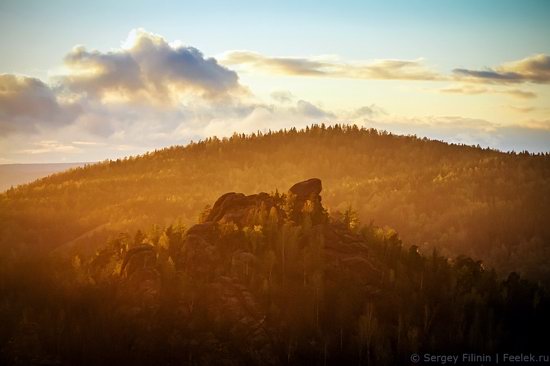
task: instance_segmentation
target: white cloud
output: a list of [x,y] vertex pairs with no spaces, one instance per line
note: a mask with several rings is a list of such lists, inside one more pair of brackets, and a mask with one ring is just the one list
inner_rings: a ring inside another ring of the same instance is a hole
[[439,90],[440,92],[445,93],[457,94],[472,95],[477,95],[487,93],[507,95],[515,98],[522,99],[532,99],[537,97],[536,93],[526,90],[518,89],[514,88],[500,87],[493,87],[493,88],[482,85],[476,84],[463,83],[448,86]]
[[177,104],[189,97],[216,99],[240,95],[246,91],[239,83],[237,73],[222,66],[213,58],[207,58],[196,48],[166,41],[163,37],[139,29],[131,32],[129,37],[123,48],[109,52],[89,51],[83,46],[75,47],[65,58],[66,74],[61,76],[59,80],[66,92],[79,94],[84,93],[86,97],[99,98],[105,103],[126,103],[130,102],[164,104]]
[[422,59],[410,60],[399,60],[387,59],[368,61],[359,61],[348,63],[342,62],[332,57],[274,57],[266,56],[256,52],[248,51],[229,51],[222,57],[221,62],[226,65],[233,66],[240,66],[249,69],[263,71],[267,73],[294,76],[304,76],[338,78],[387,80],[441,80],[443,76],[425,66]]
[[288,91],[275,91],[270,94],[271,98],[277,102],[282,103],[289,103],[296,99],[296,98],[293,94]]

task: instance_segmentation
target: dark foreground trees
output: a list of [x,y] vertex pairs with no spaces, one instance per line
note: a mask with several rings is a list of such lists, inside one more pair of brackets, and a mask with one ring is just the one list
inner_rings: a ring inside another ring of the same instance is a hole
[[176,225],[114,236],[94,254],[88,255],[77,250],[40,257],[32,254],[11,256],[0,269],[1,364],[157,365],[328,364],[406,364],[412,352],[448,353],[546,352],[550,307],[548,294],[544,288],[513,273],[503,280],[479,261],[463,256],[450,260],[434,250],[430,255],[420,255],[417,247],[404,245],[394,230],[371,225],[359,226],[353,211],[329,215],[316,194],[303,196],[277,193],[248,196],[233,194],[202,213],[200,223],[189,228]]

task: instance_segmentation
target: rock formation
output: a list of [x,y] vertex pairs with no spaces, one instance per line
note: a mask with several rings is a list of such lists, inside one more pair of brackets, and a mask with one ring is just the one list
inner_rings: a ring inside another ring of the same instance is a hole
[[320,193],[322,190],[322,183],[320,179],[316,178],[312,178],[305,181],[294,184],[288,191],[297,196],[300,201],[304,201],[313,197],[320,197]]
[[[276,359],[274,349],[281,346],[274,331],[270,327],[269,310],[257,298],[259,289],[268,285],[272,278],[273,265],[282,276],[280,286],[288,286],[289,291],[300,291],[300,287],[319,277],[327,283],[347,283],[355,286],[353,292],[360,296],[371,296],[376,294],[381,275],[376,263],[369,255],[364,238],[350,230],[341,223],[330,221],[321,203],[322,180],[314,178],[293,185],[283,196],[264,193],[249,195],[232,192],[222,195],[214,204],[204,221],[189,228],[184,235],[182,244],[175,250],[169,250],[177,272],[186,275],[188,285],[182,294],[180,302],[182,317],[192,319],[199,311],[214,329],[224,329],[237,344],[248,343],[249,355],[254,364],[268,364]],[[137,308],[155,309],[155,302],[162,286],[158,262],[158,249],[148,244],[142,244],[131,249],[127,252],[121,267],[121,274],[128,282],[128,290],[142,299]],[[303,258],[293,265],[286,263],[285,254],[270,252],[254,246],[255,238],[266,241],[269,236],[273,245],[288,245],[287,250],[294,250],[293,258]],[[226,342],[213,334],[208,333],[208,342]],[[262,272],[265,277],[262,285],[257,278]],[[289,244],[277,244],[283,240]]]

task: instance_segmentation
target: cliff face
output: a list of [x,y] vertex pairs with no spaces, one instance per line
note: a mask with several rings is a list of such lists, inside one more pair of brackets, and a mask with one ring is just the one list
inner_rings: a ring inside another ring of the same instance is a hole
[[[313,317],[319,319],[321,291],[334,291],[331,296],[336,296],[345,291],[353,291],[353,296],[360,299],[377,294],[381,274],[375,261],[369,254],[365,240],[341,223],[330,220],[321,202],[322,182],[316,178],[294,184],[285,195],[261,193],[248,195],[233,192],[222,195],[214,204],[203,221],[189,228],[180,243],[167,249],[175,270],[183,276],[189,285],[180,298],[181,315],[192,321],[200,312],[213,329],[223,329],[230,342],[246,344],[254,361],[258,363],[267,363],[275,360],[275,349],[281,347],[280,331],[292,328],[291,319],[284,315],[286,305],[294,307],[300,291],[311,292],[313,304],[302,304],[304,311],[310,310],[316,313]],[[156,258],[166,254],[145,243],[127,251],[120,273],[127,279],[133,301],[132,307],[137,314],[146,307],[158,309],[163,284],[160,280],[162,269]],[[275,310],[268,300],[280,296]],[[348,289],[337,290],[335,285],[346,282]],[[215,342],[225,343],[214,334]]]

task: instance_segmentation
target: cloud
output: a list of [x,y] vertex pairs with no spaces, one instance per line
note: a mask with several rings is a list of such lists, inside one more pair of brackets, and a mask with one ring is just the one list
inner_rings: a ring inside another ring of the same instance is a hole
[[503,151],[520,151],[527,150],[531,152],[549,152],[550,140],[550,121],[533,120],[522,122],[522,124],[502,125],[482,119],[459,116],[441,116],[409,117],[387,115],[380,117],[363,121],[362,125],[392,132],[397,134],[414,135],[454,143],[494,148]]
[[299,100],[296,105],[295,110],[297,116],[303,116],[308,118],[320,120],[327,119],[334,119],[336,116],[331,112],[326,111],[315,105],[307,101]]
[[38,79],[8,75],[0,75],[0,132],[34,132],[47,127],[68,127],[100,137],[131,135],[133,131],[139,131],[142,135],[155,136],[171,133],[183,123],[200,119],[197,114],[204,115],[222,108],[226,112],[233,108],[242,109],[250,95],[245,87],[240,86],[237,73],[221,65],[213,58],[207,58],[196,48],[184,46],[179,43],[168,43],[163,37],[141,30],[133,30],[130,34],[123,47],[106,52],[95,50],[91,51],[82,46],[77,46],[64,57],[64,72],[56,75],[50,85]]
[[73,146],[74,145],[89,146],[105,146],[106,144],[101,142],[93,141],[80,141],[76,140],[78,141],[72,141]]
[[475,95],[484,93],[488,92],[488,89],[484,87],[468,85],[460,85],[458,86],[451,86],[444,88],[440,89],[440,92],[445,93],[460,94]]
[[473,70],[463,69],[457,68],[452,71],[461,79],[471,81],[494,82],[521,82],[526,80],[521,80],[521,75],[516,73],[506,72],[499,72],[492,70]]
[[371,118],[386,115],[387,113],[384,109],[375,104],[372,104],[367,106],[363,106],[357,109],[350,113],[348,118],[352,120],[355,119],[367,118]]
[[533,111],[537,108],[530,106],[524,106],[512,105],[507,106],[512,110],[523,113],[528,113]]
[[366,79],[378,79],[391,80],[395,79],[400,80],[438,80],[443,78],[442,76],[424,66],[421,58],[416,60],[380,60],[364,65],[358,65],[350,67],[351,75],[356,74],[359,78]]
[[[458,82],[440,90],[445,93],[475,94],[490,93],[507,95],[526,100],[537,96],[526,87],[516,85],[479,83],[480,78],[442,75],[426,67],[423,60],[377,60],[366,62],[344,62],[335,57],[311,57],[307,58],[271,57],[248,51],[228,52],[221,61],[204,56],[199,50],[142,30],[134,30],[121,47],[108,51],[90,50],[82,46],[75,47],[64,57],[64,71],[50,80],[50,84],[34,78],[0,74],[0,161],[58,161],[67,157],[71,159],[98,160],[139,153],[165,146],[185,143],[212,135],[227,136],[233,133],[306,126],[313,123],[357,123],[401,133],[410,133],[451,141],[499,147],[505,146],[499,141],[513,141],[497,134],[501,127],[483,120],[452,117],[407,118],[390,114],[376,104],[365,104],[356,109],[331,110],[286,91],[274,91],[266,102],[257,98],[240,83],[237,71],[251,69],[281,75],[368,80],[433,80]],[[543,80],[525,70],[541,69],[540,63],[519,62],[506,65],[520,75],[530,75],[531,80]],[[526,126],[507,129],[502,135],[529,128],[522,136],[531,136],[531,132],[545,130],[546,121],[524,121]],[[545,131],[537,141],[547,141]],[[492,72],[505,72],[495,68]]]
[[542,120],[531,119],[525,122],[525,126],[529,127],[533,129],[538,129],[550,131],[550,119]]
[[534,92],[526,91],[518,89],[508,89],[504,91],[501,93],[507,94],[513,96],[517,98],[525,99],[529,99],[536,98],[537,96]]
[[4,134],[16,132],[36,132],[38,127],[52,127],[65,125],[71,123],[80,112],[79,106],[69,103],[63,103],[58,100],[54,91],[47,85],[38,79],[29,77],[10,74],[0,74],[0,133]]
[[250,69],[275,74],[294,76],[308,76],[338,78],[391,80],[440,80],[442,76],[426,67],[422,59],[412,60],[378,60],[367,62],[344,63],[337,60],[318,57],[314,58],[272,57],[249,51],[230,51],[223,56],[220,61],[225,65],[240,66]]
[[123,48],[108,52],[89,51],[83,46],[75,47],[64,59],[67,73],[58,79],[66,91],[74,93],[83,93],[88,97],[99,98],[104,102],[154,102],[164,104],[176,104],[187,97],[197,97],[211,99],[217,99],[246,92],[239,83],[237,73],[222,66],[213,58],[206,58],[198,49],[176,43],[169,44],[163,37],[138,29],[131,32]]
[[511,89],[507,88],[503,89],[499,88],[491,88],[483,86],[477,84],[473,84],[475,85],[463,83],[465,84],[453,85],[449,86],[438,90],[443,93],[461,94],[468,95],[476,95],[485,93],[502,94],[508,95],[516,98],[523,99],[530,99],[538,97],[536,94],[530,91],[523,90],[517,89]]
[[255,69],[266,71],[270,73],[289,75],[322,76],[326,74],[331,65],[329,63],[302,58],[272,57],[268,57],[255,52],[247,51],[231,51],[225,55],[221,62],[227,65],[245,65]]
[[91,97],[101,96],[111,91],[125,92],[128,93],[138,91],[145,87],[145,80],[142,80],[141,70],[135,59],[128,53],[118,51],[114,52],[102,53],[98,51],[87,51],[84,46],[76,46],[70,53],[66,55],[64,60],[65,64],[68,68],[68,74],[61,79],[63,85],[71,91],[77,93],[84,92]]
[[460,80],[476,82],[495,83],[521,83],[528,82],[542,84],[546,84],[550,83],[550,56],[543,54],[538,54],[516,61],[508,62],[494,68],[490,68],[483,70],[474,70],[458,68],[453,70],[456,78]]
[[40,154],[56,152],[59,153],[76,153],[82,151],[76,147],[71,144],[64,144],[59,142],[55,140],[44,140],[33,144],[33,148],[19,150],[18,153],[27,154]]
[[288,91],[276,91],[271,93],[271,98],[280,103],[288,103],[292,102],[295,98],[293,94]]
[[259,131],[275,130],[294,127],[301,128],[314,123],[329,123],[339,118],[336,114],[310,102],[304,100],[300,100],[291,104],[278,104],[272,105],[258,104],[238,115],[231,116],[219,114],[193,132],[201,138],[214,135],[221,136],[230,136],[233,132],[248,133]]

